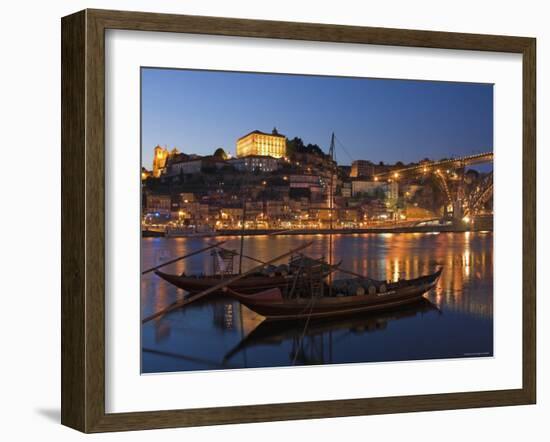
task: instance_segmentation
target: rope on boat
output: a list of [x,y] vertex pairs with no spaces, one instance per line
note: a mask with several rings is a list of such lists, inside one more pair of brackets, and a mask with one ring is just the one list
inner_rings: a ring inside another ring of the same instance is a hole
[[221,241],[214,244],[212,244],[204,248],[171,260],[164,263],[148,269],[143,271],[142,270],[142,275],[146,274],[153,271],[165,266],[181,260],[185,259],[203,252],[210,249],[217,247],[226,242],[227,241]]

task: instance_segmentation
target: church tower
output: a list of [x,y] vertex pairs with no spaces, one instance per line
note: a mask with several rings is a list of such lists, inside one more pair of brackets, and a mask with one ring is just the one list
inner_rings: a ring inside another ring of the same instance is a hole
[[166,164],[169,153],[167,149],[158,145],[154,148],[153,167],[153,177],[159,177],[166,166]]

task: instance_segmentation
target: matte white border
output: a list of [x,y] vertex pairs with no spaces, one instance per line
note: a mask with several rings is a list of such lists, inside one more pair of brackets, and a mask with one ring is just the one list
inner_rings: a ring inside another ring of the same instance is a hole
[[[107,413],[270,403],[520,388],[522,383],[521,352],[522,234],[522,153],[522,72],[520,55],[483,52],[383,47],[360,45],[111,30],[106,31],[106,371],[106,409]],[[140,278],[140,233],[139,229],[140,199],[140,66],[339,75],[369,77],[485,82],[495,84],[495,208],[494,263],[495,267],[494,358],[281,368],[251,369],[205,372],[188,372],[140,376]]]

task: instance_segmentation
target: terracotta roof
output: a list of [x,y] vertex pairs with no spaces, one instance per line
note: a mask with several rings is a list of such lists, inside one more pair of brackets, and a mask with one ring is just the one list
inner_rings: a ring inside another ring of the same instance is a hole
[[251,132],[237,139],[239,140],[243,139],[249,136],[249,135],[256,134],[263,135],[267,135],[275,137],[286,138],[285,135],[279,134],[281,133],[275,134],[271,133],[267,133],[257,130],[255,130]]

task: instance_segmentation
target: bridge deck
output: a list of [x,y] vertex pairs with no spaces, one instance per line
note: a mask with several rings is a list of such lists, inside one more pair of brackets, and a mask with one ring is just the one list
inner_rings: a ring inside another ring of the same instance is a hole
[[437,168],[446,169],[451,169],[476,164],[492,162],[494,156],[493,152],[483,152],[485,153],[476,154],[463,157],[449,159],[422,163],[414,166],[400,169],[397,169],[373,175],[377,179],[387,179],[395,176],[395,173],[399,177],[418,175],[429,172]]

